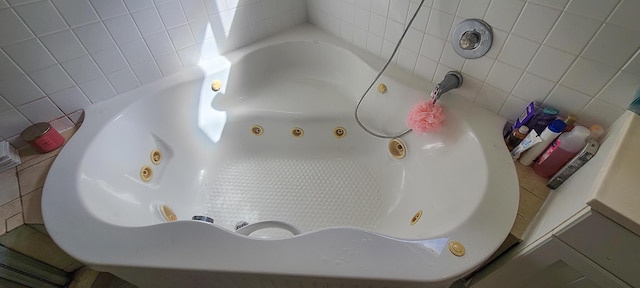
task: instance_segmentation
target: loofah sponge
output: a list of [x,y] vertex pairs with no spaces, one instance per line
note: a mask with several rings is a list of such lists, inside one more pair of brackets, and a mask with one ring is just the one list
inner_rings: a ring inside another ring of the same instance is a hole
[[434,104],[432,100],[418,103],[410,109],[406,123],[411,129],[419,134],[422,134],[426,132],[437,131],[440,129],[441,125],[445,118],[444,111],[442,107],[438,104]]

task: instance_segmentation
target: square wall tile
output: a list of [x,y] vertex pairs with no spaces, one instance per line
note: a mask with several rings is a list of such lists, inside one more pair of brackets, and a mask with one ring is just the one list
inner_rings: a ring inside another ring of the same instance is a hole
[[490,0],[474,0],[470,1],[466,0],[462,0],[458,9],[456,15],[467,19],[474,18],[479,19],[483,19],[486,12],[489,6]]
[[640,19],[637,12],[640,11],[640,3],[636,0],[622,0],[622,3],[618,7],[613,13],[610,18],[609,22],[625,27],[629,29],[640,30]]
[[0,129],[0,137],[7,139],[10,137],[20,134],[24,128],[28,128],[31,123],[15,109],[11,109],[0,113],[0,123],[2,123],[2,129]]
[[559,110],[561,115],[576,114],[576,115],[593,99],[589,96],[579,92],[571,89],[562,85],[558,85],[551,93],[547,98],[544,103],[545,106],[549,106]]
[[483,83],[468,75],[463,74],[464,80],[462,86],[456,89],[455,93],[460,95],[473,102],[477,96],[482,87]]
[[582,56],[611,66],[620,68],[629,60],[640,47],[640,33],[638,30],[634,30],[612,24],[606,23],[596,35],[592,42],[586,48]]
[[71,77],[76,83],[83,83],[97,78],[102,77],[102,73],[93,60],[89,55],[85,55],[62,63],[61,64],[65,70]]
[[383,17],[379,15],[375,14],[371,14],[369,20],[369,33],[371,33],[381,38],[384,37],[385,28],[386,24],[386,19]]
[[17,43],[10,46],[4,47],[5,52],[11,57],[16,64],[26,72],[30,72],[47,67],[56,63],[55,60],[37,39],[31,39],[29,40]]
[[182,7],[186,17],[189,22],[203,18],[207,18],[206,8],[202,0],[181,0]]
[[84,83],[79,84],[81,90],[82,90],[92,103],[97,103],[111,98],[116,95],[116,93],[111,86],[108,81],[105,77],[101,77]]
[[502,0],[492,0],[486,13],[484,19],[488,23],[490,23],[492,27],[498,28],[504,31],[511,31],[520,13],[523,8],[525,3],[524,1]]
[[66,114],[69,114],[81,109],[83,109],[90,105],[91,103],[82,91],[78,87],[74,87],[69,89],[58,92],[49,96],[52,101]]
[[59,64],[56,64],[40,70],[32,72],[29,75],[36,84],[47,94],[52,94],[74,86],[76,86]]
[[167,54],[173,51],[175,51],[172,43],[166,31],[156,33],[145,36],[144,38],[150,51],[154,57],[158,57],[158,56]]
[[48,1],[42,1],[20,6],[14,8],[21,18],[37,36],[61,30],[67,28],[67,25],[52,4]]
[[491,85],[504,91],[509,92],[513,89],[523,73],[521,69],[508,65],[499,61],[496,61],[487,78],[486,83]]
[[604,21],[609,15],[619,2],[619,0],[582,0],[580,1],[571,1],[567,7],[566,11],[578,14],[592,18],[597,20]]
[[158,65],[163,75],[169,75],[177,72],[182,69],[182,65],[176,53],[174,52],[168,54],[162,55],[155,58]]
[[420,49],[420,55],[424,56],[432,60],[439,61],[440,58],[445,46],[447,43],[443,40],[432,35],[425,33],[422,41],[422,45]]
[[143,62],[132,66],[134,72],[142,85],[147,84],[162,78],[162,74],[154,61],[150,59],[150,61]]
[[526,101],[514,96],[509,96],[503,106],[499,112],[499,114],[509,120],[514,121],[524,112],[524,107],[530,103]]
[[35,85],[31,79],[28,76],[21,74],[4,79],[2,79],[7,81],[0,81],[0,94],[10,103],[14,106],[18,106],[37,99],[45,96],[41,89]]
[[372,0],[371,11],[373,13],[375,13],[381,16],[386,17],[388,12],[389,6],[389,0]]
[[637,91],[640,89],[640,77],[637,75],[622,71],[612,79],[598,96],[597,94],[597,99],[617,107],[625,109],[629,106],[634,99]]
[[525,69],[537,51],[540,45],[536,42],[514,35],[510,35],[505,44],[500,54],[499,55],[498,59],[505,63],[521,69]]
[[125,14],[127,15],[118,16],[104,21],[107,28],[113,38],[117,44],[121,45],[141,38],[141,35],[138,30],[133,20],[129,14]]
[[126,14],[128,11],[122,0],[111,0],[107,1],[101,0],[90,0],[91,3],[100,17],[101,19],[105,19]]
[[428,81],[432,81],[433,78],[438,64],[437,62],[425,57],[421,55],[418,55],[417,61],[414,69],[414,73],[420,77]]
[[595,96],[616,73],[616,69],[606,65],[584,58],[580,57],[574,64],[562,79],[560,83],[568,87],[579,91],[591,96]]
[[451,14],[456,14],[460,1],[461,0],[434,0],[431,8]]
[[120,46],[121,51],[129,64],[132,65],[151,60],[152,58],[151,54],[143,39],[140,38],[133,41],[119,46]]
[[136,88],[140,86],[139,82],[131,69],[127,68],[113,73],[106,76],[118,94],[121,94],[125,92]]
[[413,72],[415,68],[418,56],[418,53],[415,52],[404,48],[400,48],[397,55],[398,55],[398,65],[406,70],[410,72]]
[[23,24],[19,18],[15,13],[13,9],[0,9],[0,46],[4,46],[28,39],[34,37],[31,31]]
[[409,10],[410,2],[409,0],[395,0],[390,2],[388,14],[388,18],[392,20],[403,24],[406,23],[407,19],[407,14]]
[[596,99],[593,99],[583,110],[580,114],[578,114],[580,123],[589,126],[593,124],[598,124],[604,127],[608,127],[612,124],[624,113],[625,109],[619,108]]
[[454,16],[437,10],[432,10],[429,19],[426,32],[439,38],[443,39],[447,39],[449,35],[449,32],[452,26],[453,22]]
[[549,35],[546,41],[546,44],[552,47],[560,49],[568,52],[577,55],[582,51],[593,36],[603,23],[593,19],[569,13],[563,13],[558,22]]
[[112,46],[105,50],[100,51],[92,54],[93,58],[101,70],[106,74],[112,73],[123,69],[127,67],[128,65],[123,55],[116,46]]
[[463,73],[468,74],[475,78],[484,82],[495,61],[493,59],[485,57],[474,59],[469,59],[465,60],[465,63],[462,70]]
[[173,28],[167,30],[167,31],[172,42],[176,50],[182,49],[195,44],[195,40],[188,25],[183,25]]
[[147,35],[163,31],[164,30],[164,26],[157,11],[154,7],[150,7],[145,9],[133,12],[131,14],[139,30],[143,35]]
[[516,86],[513,91],[512,94],[525,101],[529,102],[534,101],[538,105],[542,104],[549,94],[555,85],[555,83],[544,79],[534,75],[530,73],[525,73]]
[[0,94],[0,112],[3,112],[8,110],[12,108],[12,107]]
[[112,39],[106,28],[102,22],[97,22],[86,25],[77,27],[73,29],[76,35],[87,50],[91,53],[95,53],[115,46],[115,43]]
[[[425,1],[425,3],[418,13],[414,21],[411,26],[412,27],[419,30],[423,32],[426,32],[426,27],[428,23],[429,18],[431,9],[430,8],[426,2],[430,2],[429,1]],[[412,2],[410,5],[409,13],[408,17],[410,19],[409,17],[413,17],[413,15],[418,6],[416,3]],[[408,19],[407,22],[409,21]]]
[[492,29],[493,31],[493,42],[490,49],[485,56],[486,57],[492,58],[496,59],[503,48],[506,41],[509,35],[509,33],[502,31],[498,29]]
[[528,2],[518,20],[513,30],[514,34],[539,42],[542,42],[553,26],[560,15],[562,11],[560,10]]
[[52,0],[53,4],[55,5],[59,12],[69,25],[69,26],[74,27],[87,24],[99,20],[98,16],[93,8],[89,3],[88,0]]
[[404,27],[403,24],[401,24],[393,20],[387,18],[387,22],[385,28],[384,36],[384,40],[392,42],[395,44],[399,41],[400,37],[404,31]]
[[0,49],[0,79],[14,77],[18,75],[24,74],[24,72],[13,62],[14,61]]
[[87,54],[87,53],[82,45],[71,30],[68,29],[41,37],[40,38],[44,45],[54,57],[58,62],[62,62]]
[[527,1],[531,2],[544,5],[546,6],[550,6],[559,9],[564,9],[567,4],[568,2],[569,4],[569,0],[529,0]]
[[187,23],[187,21],[182,8],[178,0],[171,0],[158,5],[157,8],[164,23],[166,28],[172,28],[177,26],[182,25]]
[[368,30],[369,25],[370,11],[362,8],[357,8],[355,9],[354,20],[354,25],[359,28],[366,30]]
[[491,86],[485,84],[481,89],[475,101],[476,104],[492,112],[497,114],[500,110],[508,97],[507,93],[501,90]]
[[18,107],[17,108],[27,119],[33,123],[43,122],[47,122],[65,115],[62,112],[48,97],[45,97]]
[[539,50],[527,69],[527,71],[549,80],[556,82],[563,76],[577,57],[577,56],[568,53],[545,45],[543,45]]
[[382,51],[382,38],[378,37],[375,35],[370,33],[367,39],[367,44],[366,48],[367,50],[375,55],[380,55]]
[[129,11],[136,11],[154,6],[154,4],[152,0],[124,0],[125,5]]
[[180,58],[180,62],[182,62],[182,67],[191,67],[197,65],[200,60],[200,50],[198,50],[198,46],[194,45],[185,48],[177,51],[178,55],[178,58]]

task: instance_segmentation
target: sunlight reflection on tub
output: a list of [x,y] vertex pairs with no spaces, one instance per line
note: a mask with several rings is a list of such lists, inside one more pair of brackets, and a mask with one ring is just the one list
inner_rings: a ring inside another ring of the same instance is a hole
[[[200,94],[200,98],[198,106],[198,126],[215,144],[219,141],[223,132],[225,124],[227,120],[227,112],[214,109],[212,103],[216,97],[225,93],[231,69],[230,60],[220,55],[216,48],[215,51],[208,51],[207,55],[202,54],[198,65],[206,76],[202,84]],[[213,80],[220,80],[223,84],[221,90],[213,92],[210,85]],[[211,24],[206,27],[207,33],[211,33]],[[209,49],[217,46],[215,45],[209,45]],[[215,37],[207,40],[210,41],[215,41]],[[210,58],[211,54],[216,54]]]

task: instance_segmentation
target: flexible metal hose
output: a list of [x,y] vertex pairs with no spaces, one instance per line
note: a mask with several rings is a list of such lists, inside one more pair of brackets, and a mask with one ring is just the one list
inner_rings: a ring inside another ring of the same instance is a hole
[[371,135],[380,138],[388,139],[397,138],[409,133],[412,129],[408,129],[398,134],[394,135],[385,135],[374,132],[366,127],[364,125],[359,118],[358,114],[359,108],[362,102],[371,89],[379,79],[386,70],[390,64],[395,55],[399,49],[401,43],[404,38],[417,15],[424,3],[424,0],[421,0],[419,5],[414,14],[405,28],[392,53],[386,63],[368,87],[359,100],[356,106],[354,113],[355,119],[358,125],[365,131]]

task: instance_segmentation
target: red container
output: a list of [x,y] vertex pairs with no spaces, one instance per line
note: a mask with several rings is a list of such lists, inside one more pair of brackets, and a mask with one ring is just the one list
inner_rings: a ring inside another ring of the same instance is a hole
[[40,122],[42,123],[37,123],[27,128],[20,134],[21,138],[30,144],[34,148],[38,151],[42,153],[46,153],[54,150],[62,146],[64,139],[50,124],[45,122]]

